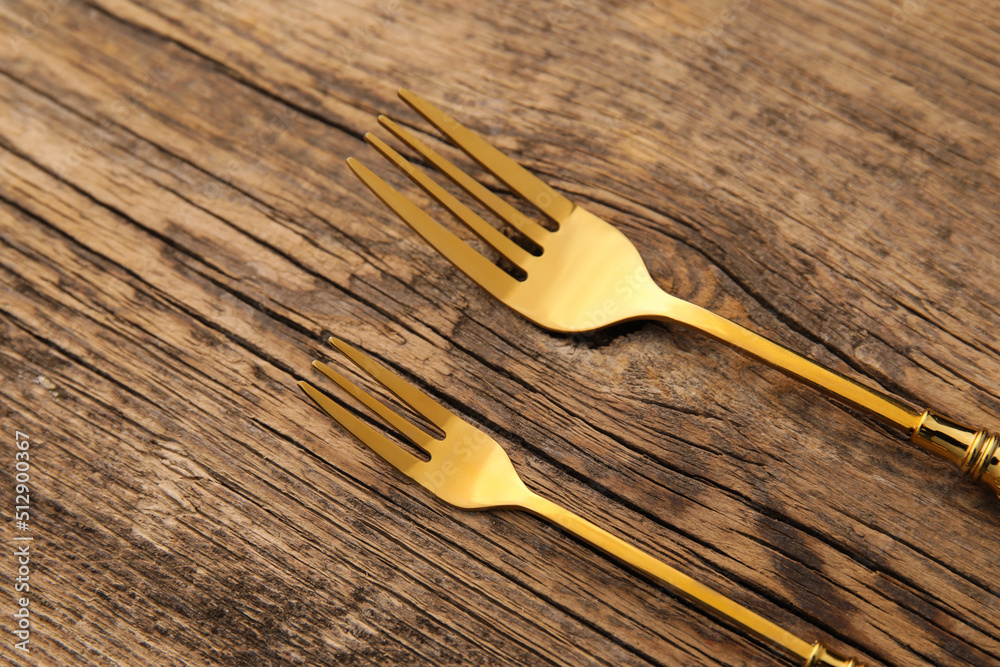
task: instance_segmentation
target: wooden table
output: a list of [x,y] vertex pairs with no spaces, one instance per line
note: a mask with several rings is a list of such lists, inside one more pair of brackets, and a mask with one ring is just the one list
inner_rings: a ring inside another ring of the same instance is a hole
[[[314,408],[296,389],[334,332],[386,362],[502,442],[529,485],[799,634],[876,665],[1000,665],[1000,502],[988,490],[858,414],[706,338],[675,328],[636,323],[585,337],[550,335],[486,296],[382,207],[349,172],[343,158],[354,154],[404,188],[401,178],[361,140],[381,111],[426,129],[394,94],[404,84],[447,108],[560,190],[621,228],[638,246],[662,286],[899,397],[984,426],[1000,427],[1000,48],[1000,15],[994,3],[710,1],[483,3],[466,0],[279,3],[261,0],[10,0],[0,5],[0,362],[2,366],[3,658],[19,665],[784,665],[777,653],[530,515],[454,511],[403,478]],[[30,654],[14,649],[15,547],[30,543]],[[26,531],[13,523],[16,430],[30,442],[30,508]]]

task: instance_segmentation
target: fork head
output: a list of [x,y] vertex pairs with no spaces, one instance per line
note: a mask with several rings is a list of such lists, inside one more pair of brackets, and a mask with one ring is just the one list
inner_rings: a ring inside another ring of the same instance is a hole
[[382,115],[378,120],[386,129],[490,211],[530,241],[541,252],[532,252],[511,240],[375,135],[366,134],[367,142],[527,277],[515,278],[464,242],[357,160],[349,157],[349,166],[373,193],[453,264],[498,299],[538,325],[565,333],[589,331],[615,323],[652,316],[667,310],[674,301],[654,283],[636,247],[618,229],[564,197],[480,137],[425,100],[402,88],[399,96],[466,153],[513,190],[534,205],[558,227],[553,232],[527,217],[392,120]]
[[298,385],[324,412],[401,472],[446,502],[465,509],[483,509],[508,506],[520,506],[530,493],[516,472],[507,454],[495,440],[442,406],[424,393],[360,351],[332,336],[328,341],[360,369],[373,378],[413,410],[444,433],[444,438],[435,438],[321,361],[313,361],[315,367],[393,428],[404,438],[428,454],[430,460],[423,460],[392,441],[307,382],[301,380]]

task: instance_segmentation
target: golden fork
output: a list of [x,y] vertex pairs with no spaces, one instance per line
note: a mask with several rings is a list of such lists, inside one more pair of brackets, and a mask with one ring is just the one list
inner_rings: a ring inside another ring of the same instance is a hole
[[527,275],[523,280],[516,279],[457,237],[353,157],[347,160],[351,168],[382,202],[470,278],[508,306],[542,327],[565,333],[585,332],[628,320],[647,319],[677,323],[702,332],[815,387],[905,433],[918,445],[960,466],[962,471],[992,487],[1000,496],[1000,437],[925,410],[917,410],[901,401],[840,374],[708,310],[665,293],[653,281],[637,249],[618,229],[567,199],[470,130],[416,94],[400,88],[400,97],[472,158],[558,225],[557,231],[548,230],[521,213],[388,117],[379,115],[379,123],[494,214],[511,225],[542,251],[538,254],[527,251],[484,220],[371,132],[364,137],[372,146],[507,260]]
[[352,362],[443,433],[442,440],[433,437],[322,362],[314,360],[315,367],[401,434],[407,440],[431,456],[426,462],[394,443],[307,382],[299,381],[299,387],[328,415],[401,472],[444,501],[462,509],[518,508],[531,512],[568,531],[640,571],[665,583],[678,592],[713,612],[738,623],[753,633],[779,646],[791,655],[804,659],[804,667],[863,667],[856,660],[839,657],[819,642],[809,643],[568,510],[530,491],[519,477],[504,449],[488,435],[460,418],[422,392],[344,341],[331,337],[328,341]]

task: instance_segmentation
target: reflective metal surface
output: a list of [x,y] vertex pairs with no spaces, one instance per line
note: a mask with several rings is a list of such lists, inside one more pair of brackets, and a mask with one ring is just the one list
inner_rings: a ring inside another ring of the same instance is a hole
[[717,615],[733,621],[757,636],[774,643],[792,656],[802,659],[807,667],[861,667],[856,661],[839,657],[820,643],[809,643],[574,513],[530,491],[520,479],[504,449],[491,437],[443,407],[421,391],[355,348],[336,338],[330,338],[330,343],[362,370],[381,384],[417,413],[444,433],[443,439],[433,437],[322,362],[313,362],[316,368],[396,430],[400,435],[430,456],[428,461],[421,460],[366,424],[338,403],[305,381],[300,381],[299,386],[322,410],[405,475],[441,499],[457,507],[477,510],[506,507],[523,509],[561,527],[645,574],[658,580]]
[[936,423],[926,418],[927,413],[815,362],[713,312],[664,293],[651,278],[637,249],[618,229],[570,201],[447,114],[414,93],[401,88],[399,97],[481,165],[559,226],[554,232],[531,220],[461,170],[399,124],[382,115],[378,119],[385,128],[462,189],[542,251],[536,255],[509,239],[371,132],[365,138],[379,152],[526,276],[523,280],[515,278],[464,242],[357,160],[347,160],[354,172],[391,210],[475,282],[511,308],[542,327],[565,333],[584,332],[629,320],[648,319],[680,324],[711,336],[899,429],[915,442],[952,461],[1000,493],[996,455],[997,438],[973,430],[973,436],[940,431]]

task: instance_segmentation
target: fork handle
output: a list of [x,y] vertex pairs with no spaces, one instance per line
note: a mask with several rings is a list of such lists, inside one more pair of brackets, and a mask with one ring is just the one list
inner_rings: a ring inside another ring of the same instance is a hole
[[810,643],[785,630],[779,626],[654,557],[568,510],[532,492],[523,503],[523,508],[566,530],[636,569],[665,583],[678,593],[721,616],[741,625],[758,636],[783,648],[786,652],[803,660],[804,667],[864,667],[854,659],[846,659],[832,652],[819,642]]
[[1000,497],[1000,434],[991,434],[985,430],[973,428],[941,416],[930,411],[924,411],[912,433],[911,440],[922,447],[959,466],[963,473],[990,486]]
[[666,300],[660,313],[652,316],[656,319],[680,324],[704,333],[774,367],[790,376],[809,384],[845,403],[869,414],[907,434],[912,441],[931,452],[958,465],[963,472],[987,485],[1000,495],[1000,435],[967,426],[929,411],[920,411],[897,399],[845,376],[704,308],[664,293]]

